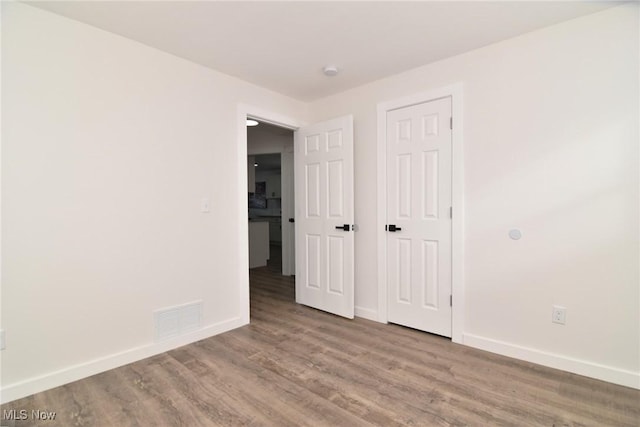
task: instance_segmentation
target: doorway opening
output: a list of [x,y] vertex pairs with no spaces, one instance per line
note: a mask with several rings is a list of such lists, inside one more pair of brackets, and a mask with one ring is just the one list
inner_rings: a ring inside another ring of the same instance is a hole
[[[300,127],[297,120],[279,114],[272,111],[245,104],[238,104],[236,114],[237,156],[238,174],[237,179],[240,184],[240,193],[238,197],[239,233],[238,257],[242,267],[238,271],[239,292],[238,297],[241,324],[248,324],[250,320],[250,280],[249,257],[249,237],[248,194],[255,191],[255,186],[252,190],[248,184],[252,179],[255,183],[255,162],[251,162],[250,167],[247,121],[252,119],[262,123],[285,129],[292,133]],[[273,154],[280,151],[282,162],[283,146],[279,145],[277,149],[269,149],[268,144],[264,144],[258,149],[252,143],[251,150],[253,155],[262,154]],[[295,274],[295,267],[292,263],[286,261],[287,257],[283,257],[283,273]],[[284,252],[292,254],[291,258],[295,257],[295,250],[284,242]],[[285,178],[283,182],[289,182],[293,188],[293,172],[291,172],[292,179]],[[291,169],[293,169],[293,146],[291,152],[286,155],[291,157]],[[290,206],[293,212],[293,199],[283,205]],[[290,231],[293,230],[294,223],[289,223],[287,218],[287,224],[291,225]],[[284,278],[281,273],[277,276]]]
[[[281,174],[282,275],[296,273],[295,288],[295,299],[298,303],[349,318],[354,317],[354,257],[353,156],[353,117],[348,115],[299,128],[295,121],[252,107],[239,104],[237,119],[239,180],[243,193],[250,184],[249,193],[256,193],[255,159],[249,155],[272,154],[279,151],[281,156]],[[244,192],[239,199],[240,216],[239,257],[244,267],[239,270],[241,320],[246,324],[250,322],[250,308],[249,241],[249,211],[248,198]],[[296,132],[286,143],[276,142],[273,148],[269,139],[255,151],[250,145],[246,122],[251,120]],[[294,174],[297,205],[293,200]],[[264,193],[268,192],[265,179]],[[294,144],[296,154],[294,163]],[[285,178],[288,173],[291,179]]]
[[295,273],[295,251],[293,247],[295,238],[294,219],[293,130],[258,120],[253,120],[257,125],[247,127],[247,170],[248,190],[249,268],[267,267],[271,270],[289,277]]

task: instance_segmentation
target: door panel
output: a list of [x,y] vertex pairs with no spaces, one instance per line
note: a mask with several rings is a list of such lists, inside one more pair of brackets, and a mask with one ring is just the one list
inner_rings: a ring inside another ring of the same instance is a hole
[[321,194],[320,189],[320,163],[306,164],[305,169],[306,171],[305,176],[306,198],[305,196],[306,204],[306,218],[320,218],[320,198]]
[[423,194],[422,215],[423,219],[438,219],[438,174],[439,170],[438,165],[438,151],[429,151],[423,153],[422,169],[425,177],[424,181]]
[[404,218],[409,219],[411,216],[411,204],[412,200],[411,193],[411,184],[412,172],[411,168],[412,158],[412,153],[407,154],[402,154],[397,156],[396,177],[397,175],[397,214],[398,218]]
[[451,333],[451,222],[449,211],[451,204],[452,166],[452,136],[449,124],[451,116],[451,97],[436,100],[387,112],[387,182],[388,201],[387,214],[388,224],[396,225],[398,232],[387,232],[387,264],[389,292],[388,297],[388,318],[391,322],[450,337]]
[[328,292],[339,295],[344,294],[344,271],[343,267],[344,263],[344,237],[329,236],[328,241],[328,267],[329,271],[328,280]]
[[[354,235],[351,227],[354,222],[353,191],[353,133],[352,116],[347,116],[299,129],[295,134],[295,199],[303,202],[301,206],[296,206],[295,234],[296,238],[296,302],[349,318],[354,318]],[[348,225],[347,230],[341,227]]]
[[307,287],[320,289],[321,277],[320,279],[321,250],[320,248],[321,236],[312,234],[307,234],[306,237],[307,242],[306,249],[307,250],[305,262],[306,270],[306,283]]
[[343,189],[344,185],[342,168],[343,169],[343,160],[336,160],[327,163],[328,172],[327,172],[329,184],[328,185],[328,216],[331,218],[342,218],[344,215],[343,205],[344,207],[344,198]]
[[398,273],[396,278],[398,286],[397,299],[399,303],[411,304],[412,300],[412,295],[411,288],[412,284],[411,279],[411,264],[412,260],[411,253],[411,239],[398,238],[397,241],[397,251]]
[[422,265],[421,278],[420,282],[423,286],[423,306],[438,309],[438,295],[439,291],[438,286],[438,241],[423,240],[422,245]]

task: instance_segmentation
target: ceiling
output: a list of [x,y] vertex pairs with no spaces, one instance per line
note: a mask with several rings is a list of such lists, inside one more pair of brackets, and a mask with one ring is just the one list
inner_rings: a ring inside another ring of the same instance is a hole
[[[26,1],[24,2],[126,37],[302,101],[313,101],[391,75],[468,51],[540,28],[620,4],[612,1],[407,1],[254,1],[173,1]],[[321,69],[328,64],[336,65],[340,71],[336,77],[326,77]]]

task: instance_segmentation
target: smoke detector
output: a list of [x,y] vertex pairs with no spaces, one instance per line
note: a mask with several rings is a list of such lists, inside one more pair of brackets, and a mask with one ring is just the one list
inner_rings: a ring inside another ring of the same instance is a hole
[[323,71],[326,76],[334,76],[338,74],[338,68],[334,65],[328,65],[323,68]]

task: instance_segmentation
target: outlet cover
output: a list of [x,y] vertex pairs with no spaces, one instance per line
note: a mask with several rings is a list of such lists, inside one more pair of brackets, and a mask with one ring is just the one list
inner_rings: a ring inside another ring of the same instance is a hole
[[566,309],[565,307],[557,306],[553,306],[552,313],[552,322],[555,323],[564,325],[566,322]]

